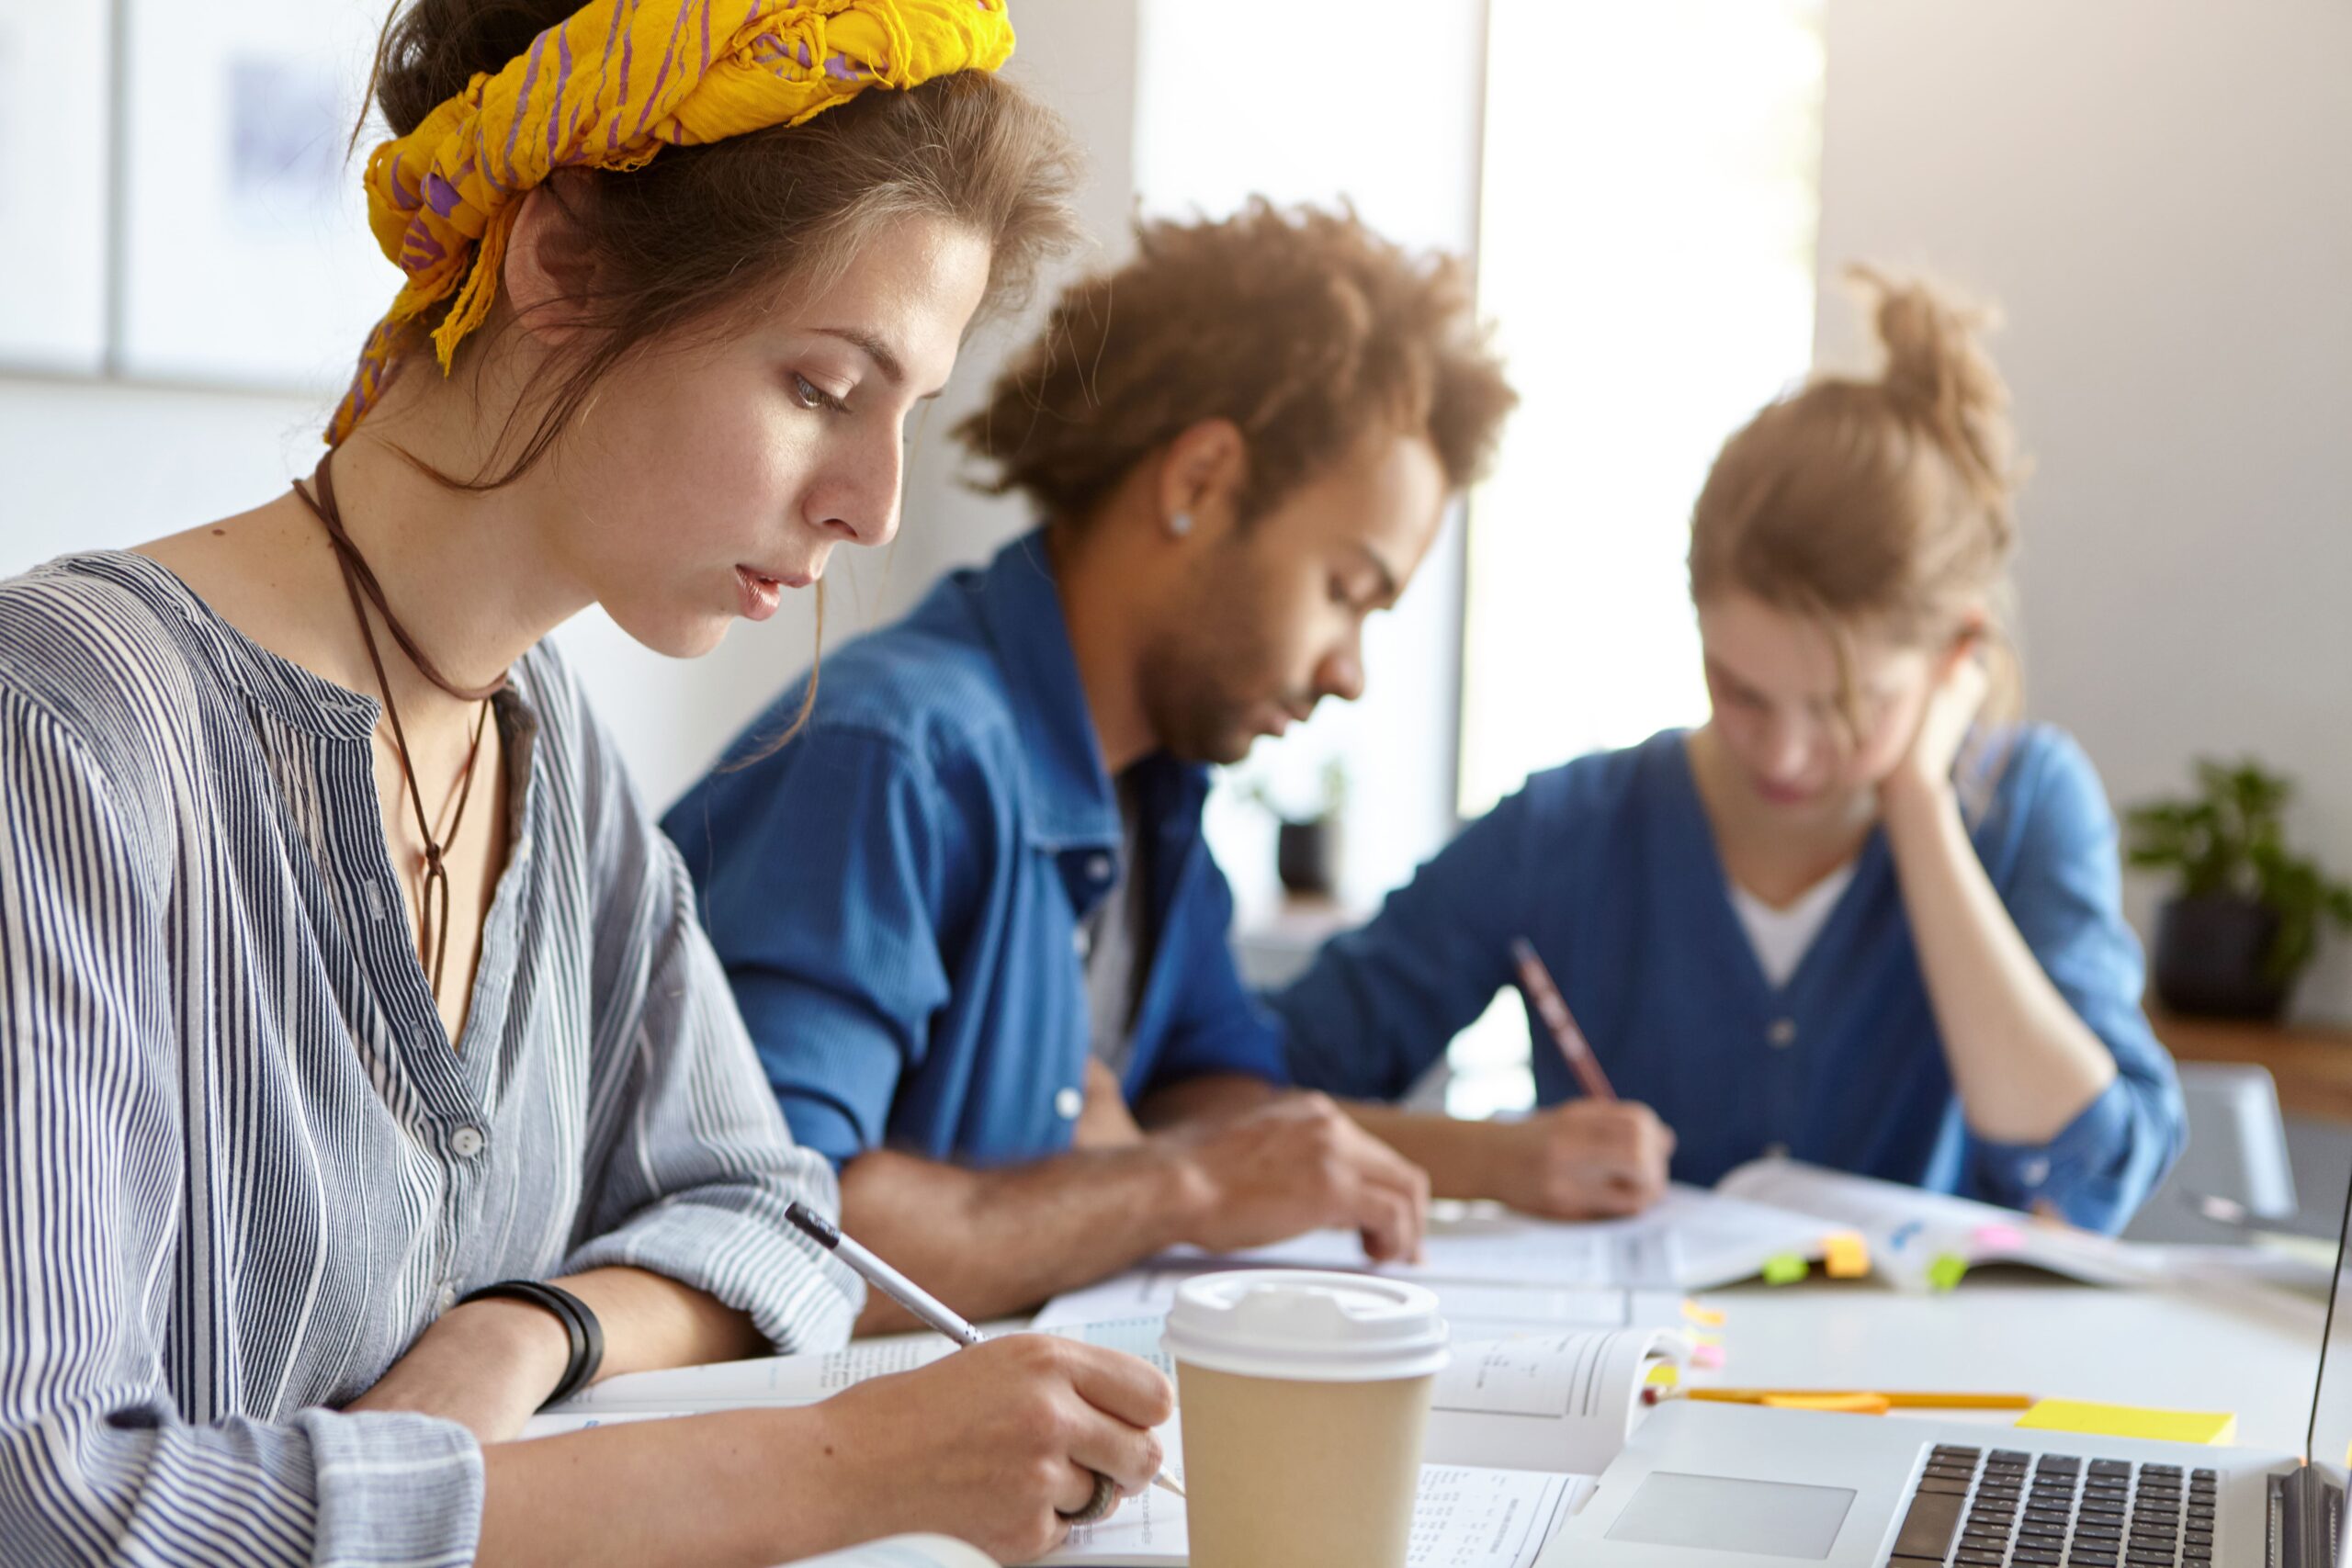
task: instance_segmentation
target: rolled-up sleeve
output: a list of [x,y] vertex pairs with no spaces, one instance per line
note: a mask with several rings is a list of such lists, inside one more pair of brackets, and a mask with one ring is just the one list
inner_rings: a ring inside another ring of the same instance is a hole
[[675,850],[648,818],[604,738],[598,734],[591,872],[596,882],[594,1025],[583,1200],[567,1269],[625,1264],[668,1276],[746,1314],[780,1352],[832,1348],[845,1342],[864,1290],[854,1275],[814,1247],[784,1216],[795,1200],[838,1216],[838,1183],[823,1157],[796,1142],[769,1091],[719,964],[695,916],[692,886]]
[[2022,812],[2011,874],[2000,893],[2017,927],[2056,990],[2115,1057],[2117,1078],[2050,1142],[2040,1145],[1996,1143],[1970,1135],[1963,1167],[1967,1194],[2018,1209],[2047,1201],[2075,1224],[2107,1232],[2120,1230],[2174,1163],[2185,1140],[2185,1111],[2174,1065],[2143,1012],[2144,961],[2137,938],[2121,915],[2117,824],[2095,770],[2077,746],[2055,731],[2039,730],[2011,765],[2033,770],[2017,796]]
[[162,1277],[171,1269],[183,1177],[181,1087],[171,1027],[160,849],[129,828],[99,768],[44,708],[0,688],[0,1537],[9,1563],[458,1564],[471,1562],[480,1529],[482,1481],[480,1447],[461,1426],[419,1415],[302,1412],[281,1423],[185,1421],[165,1392]]
[[[893,738],[855,725],[819,721],[781,752],[708,779],[670,814],[667,826],[699,870],[704,910],[772,1093],[797,1135],[837,1166],[883,1144],[903,1082],[924,1064],[936,1016],[951,1000],[949,867],[971,862],[968,812],[987,816],[986,789],[973,779],[952,790],[924,756]],[[985,941],[968,959],[985,974],[1000,953]]]

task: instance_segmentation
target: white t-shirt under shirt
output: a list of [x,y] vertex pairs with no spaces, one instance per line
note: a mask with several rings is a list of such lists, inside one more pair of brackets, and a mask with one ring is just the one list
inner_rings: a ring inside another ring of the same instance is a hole
[[1785,987],[1854,877],[1857,862],[1850,861],[1814,886],[1785,908],[1774,908],[1736,883],[1728,885],[1732,903],[1765,976],[1775,990]]

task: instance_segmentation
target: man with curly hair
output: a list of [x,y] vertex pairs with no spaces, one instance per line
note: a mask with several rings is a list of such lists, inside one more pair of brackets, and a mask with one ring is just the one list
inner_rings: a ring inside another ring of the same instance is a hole
[[[850,643],[829,663],[801,733],[775,746],[808,692],[796,683],[664,820],[695,875],[709,929],[796,1137],[840,1167],[845,1227],[972,1316],[1013,1312],[1178,1243],[1229,1250],[1331,1225],[1358,1229],[1374,1259],[1415,1252],[1430,1195],[1425,1175],[1324,1099],[1287,1090],[1281,1031],[1239,983],[1227,942],[1231,896],[1201,836],[1208,770],[1306,716],[1321,699],[1360,694],[1363,621],[1396,602],[1435,539],[1447,502],[1482,470],[1514,396],[1485,340],[1458,261],[1406,254],[1349,215],[1259,203],[1226,221],[1143,224],[1129,265],[1075,285],[956,436],[993,471],[987,488],[1025,496],[1043,521],[983,569],[953,574],[905,622]],[[896,1324],[878,1302],[860,1326]]]

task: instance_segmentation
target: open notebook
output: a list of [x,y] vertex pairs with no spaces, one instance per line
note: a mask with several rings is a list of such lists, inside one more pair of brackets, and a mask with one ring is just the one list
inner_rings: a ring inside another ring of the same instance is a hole
[[[1283,1266],[1372,1271],[1416,1280],[1438,1291],[1459,1337],[1497,1337],[1532,1327],[1677,1322],[1680,1292],[1707,1290],[1836,1258],[1839,1272],[1868,1274],[1906,1291],[1949,1287],[1973,1267],[1996,1262],[2026,1265],[2090,1284],[2123,1286],[2221,1282],[2264,1270],[2255,1249],[2137,1245],[1973,1201],[1777,1158],[1751,1163],[1731,1172],[1712,1190],[1676,1184],[1657,1205],[1633,1219],[1583,1224],[1544,1220],[1484,1204],[1442,1203],[1434,1210],[1420,1264],[1370,1266],[1353,1232],[1317,1231],[1276,1246],[1220,1257],[1175,1248],[1106,1283],[1047,1304],[1039,1324],[1165,1311],[1182,1278],[1208,1269]],[[2301,1282],[2301,1272],[2282,1263],[2266,1270],[2282,1282]]]
[[[1843,1223],[1704,1189],[1678,1185],[1645,1214],[1626,1220],[1578,1223],[1543,1220],[1485,1203],[1446,1202],[1434,1206],[1419,1264],[1381,1266],[1375,1270],[1437,1288],[1459,1338],[1484,1325],[1518,1317],[1541,1324],[1608,1322],[1611,1312],[1677,1322],[1681,1294],[1753,1278],[1777,1258],[1820,1258]],[[1134,1310],[1165,1311],[1177,1280],[1193,1272],[1246,1267],[1292,1267],[1369,1270],[1357,1233],[1325,1229],[1265,1247],[1219,1257],[1181,1247],[1160,1255],[1103,1289],[1127,1291]],[[1059,1301],[1046,1308],[1049,1318],[1068,1319]],[[1538,1296],[1549,1294],[1562,1310],[1546,1308]]]
[[1783,1159],[1756,1161],[1731,1171],[1717,1186],[1717,1193],[1814,1217],[1821,1224],[1852,1229],[1866,1240],[1872,1273],[1903,1289],[1928,1289],[1954,1283],[1965,1269],[1994,1262],[2025,1265],[2090,1284],[2144,1287],[2179,1277],[2194,1259],[2191,1251],[2129,1243],[1985,1203]]
[[[1429,1568],[1524,1568],[1589,1491],[1589,1482],[1620,1450],[1641,1408],[1640,1393],[1654,1365],[1685,1359],[1691,1341],[1676,1330],[1640,1326],[1457,1345],[1433,1394],[1416,1534],[1429,1544],[1413,1561]],[[766,1359],[613,1378],[527,1423],[525,1439],[624,1421],[663,1418],[741,1406],[808,1404],[865,1379],[926,1364],[956,1351],[935,1335],[865,1342],[838,1352]],[[1101,1524],[1079,1532],[1047,1561],[1069,1568],[1118,1563],[1181,1565],[1188,1559],[1182,1502],[1167,1494],[1148,1490]],[[1153,1316],[1064,1326],[1050,1330],[1134,1352],[1173,1372],[1158,1342],[1162,1319]],[[1180,1468],[1181,1434],[1173,1422],[1161,1437],[1172,1468]]]
[[[1591,1474],[1572,1474],[1431,1461],[1423,1465],[1416,1498],[1415,1520],[1406,1568],[1529,1568],[1557,1530],[1591,1495],[1596,1482]],[[1190,1561],[1185,1504],[1161,1491],[1151,1490],[1125,1500],[1113,1516],[1097,1525],[1074,1529],[1065,1544],[1038,1562],[1035,1568],[1180,1568]],[[1180,1419],[1161,1430],[1174,1472],[1182,1479]],[[1437,1452],[1439,1437],[1432,1427],[1429,1451]]]

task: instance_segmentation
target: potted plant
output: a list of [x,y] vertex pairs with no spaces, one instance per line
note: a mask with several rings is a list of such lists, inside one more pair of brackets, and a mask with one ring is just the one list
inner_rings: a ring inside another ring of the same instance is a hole
[[2352,885],[2330,879],[2312,859],[2292,853],[2286,845],[2281,817],[2294,786],[2249,757],[2233,765],[2200,759],[2196,765],[2199,791],[2193,798],[2159,800],[2135,807],[2128,815],[2131,863],[2138,868],[2173,872],[2177,889],[2159,909],[2152,980],[2159,1000],[2177,1013],[2271,1020],[2282,1011],[2293,983],[2313,956],[2324,924],[2352,929]]
[[1285,890],[1295,895],[1329,897],[1337,895],[1341,848],[1341,818],[1345,808],[1348,781],[1344,762],[1335,757],[1326,762],[1321,772],[1321,803],[1314,815],[1300,820],[1278,810],[1277,874]]

